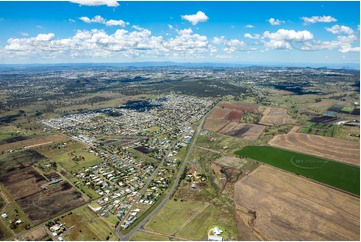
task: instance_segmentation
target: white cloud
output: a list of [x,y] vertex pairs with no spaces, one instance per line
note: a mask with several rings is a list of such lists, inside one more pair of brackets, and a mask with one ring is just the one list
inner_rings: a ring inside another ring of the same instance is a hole
[[115,7],[119,6],[119,3],[115,0],[68,0],[71,2],[76,3],[81,5],[90,6],[96,6],[105,5],[109,7]]
[[254,28],[254,26],[250,24],[249,24],[244,27],[246,28]]
[[105,25],[108,26],[120,26],[124,28],[126,24],[123,20],[109,20],[105,22]]
[[36,28],[41,29],[43,29],[43,26],[39,25],[37,25]]
[[263,42],[267,48],[274,49],[292,49],[291,43],[294,42],[305,42],[305,41],[313,39],[313,34],[310,32],[306,30],[302,31],[279,29],[278,31],[274,33],[270,33],[269,31],[265,31],[262,38],[269,39],[269,41],[263,41]]
[[186,20],[192,23],[192,25],[196,25],[200,22],[205,22],[209,19],[205,14],[204,12],[200,11],[199,10],[196,14],[190,15],[182,15],[181,18]]
[[168,29],[171,30],[174,28],[172,25],[168,24]]
[[272,18],[271,18],[267,21],[272,25],[281,25],[279,24],[284,23],[284,21]]
[[73,23],[75,22],[75,20],[70,18],[69,17],[68,22]]
[[358,37],[354,35],[349,35],[347,36],[337,36],[337,40],[329,41],[323,41],[315,40],[311,42],[305,42],[301,44],[300,49],[301,50],[309,51],[330,50],[337,50],[342,53],[355,52],[359,52],[361,47],[357,46],[352,46],[352,43],[356,42],[358,39]]
[[336,22],[337,20],[337,19],[331,16],[314,16],[310,17],[304,17],[300,18],[303,19],[305,25],[310,24],[318,23],[319,22],[329,23],[330,22]]
[[244,51],[244,47],[246,46],[246,43],[237,39],[232,39],[228,40],[223,36],[219,37],[214,37],[212,40],[213,43],[217,45],[224,44],[225,46],[224,51],[230,54],[234,53],[238,51]]
[[87,59],[98,58],[97,61],[111,59],[115,61],[120,59],[127,59],[137,57],[145,58],[170,57],[179,57],[203,58],[211,55],[218,50],[209,44],[207,37],[195,33],[190,29],[176,30],[177,35],[165,41],[162,36],[156,36],[152,35],[151,31],[143,28],[137,27],[136,31],[128,31],[124,29],[119,29],[112,34],[109,34],[103,30],[94,29],[92,30],[78,30],[71,38],[56,39],[54,33],[40,34],[34,37],[26,38],[14,38],[8,39],[6,47],[0,48],[1,56],[14,56],[31,59],[34,58],[40,59],[57,58],[63,58],[68,60],[75,59]]
[[105,24],[107,26],[118,26],[125,27],[125,26],[130,23],[125,22],[122,20],[107,20],[105,19],[99,15],[97,15],[91,19],[88,17],[80,17],[79,19],[86,23],[94,23]]
[[248,33],[244,34],[245,39],[246,38],[253,39],[259,39],[261,36],[259,34],[255,34],[253,35],[249,33]]
[[29,34],[25,32],[20,32],[21,35],[26,37],[30,35]]
[[338,34],[342,33],[349,34],[353,34],[354,32],[351,28],[346,26],[335,25],[330,28],[324,28],[329,32],[330,32],[334,34]]
[[79,19],[86,23],[98,23],[105,24],[106,20],[102,17],[99,15],[96,16],[91,19],[87,17],[80,17]]

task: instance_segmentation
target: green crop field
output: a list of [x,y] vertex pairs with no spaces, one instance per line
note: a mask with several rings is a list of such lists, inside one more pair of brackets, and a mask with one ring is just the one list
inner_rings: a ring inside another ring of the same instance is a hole
[[360,168],[353,166],[329,160],[281,149],[268,146],[248,146],[235,153],[240,156],[245,156],[265,163],[303,176],[348,192],[359,195],[360,193]]
[[318,135],[330,137],[335,137],[337,133],[338,129],[338,125],[319,123],[311,122],[307,122],[307,124],[303,127],[301,128],[299,132],[301,133]]

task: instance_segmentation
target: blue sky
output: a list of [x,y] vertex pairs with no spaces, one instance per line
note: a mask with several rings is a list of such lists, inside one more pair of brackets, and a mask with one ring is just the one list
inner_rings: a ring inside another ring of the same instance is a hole
[[345,63],[359,63],[360,57],[360,6],[359,2],[242,2],[115,2],[115,0],[73,0],[73,2],[0,2],[0,63],[64,63],[87,62],[128,62],[151,61],[202,62],[220,62],[260,64],[265,63],[307,63],[322,64]]

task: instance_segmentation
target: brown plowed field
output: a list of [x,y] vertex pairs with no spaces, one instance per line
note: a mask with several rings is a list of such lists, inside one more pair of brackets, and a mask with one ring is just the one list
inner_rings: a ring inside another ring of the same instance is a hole
[[212,112],[208,118],[211,119],[226,119],[226,118],[229,114],[232,111],[230,110],[223,109],[217,108],[215,108]]
[[261,124],[268,125],[277,125],[288,124],[292,124],[296,123],[296,119],[295,121],[291,116],[287,114],[287,110],[282,108],[269,107],[265,107],[263,106],[259,108],[259,110],[263,115],[259,123]]
[[228,121],[222,119],[216,120],[218,119],[209,119],[209,118],[205,121],[204,125],[204,129],[210,130],[211,131],[216,132],[222,128],[226,125],[227,125]]
[[15,200],[31,195],[38,192],[42,190],[41,185],[47,182],[46,179],[33,168],[32,167],[28,167],[17,171],[1,177],[0,182],[2,182],[12,195]]
[[317,156],[320,157],[334,160],[356,165],[360,166],[360,146],[359,142],[355,142],[346,140],[329,137],[325,137],[316,135],[296,133],[292,132],[287,134],[278,135],[268,142],[269,145],[278,147],[294,151]]
[[258,109],[257,111],[258,106],[257,104],[251,103],[239,102],[235,102],[237,103],[219,103],[217,106],[223,109],[227,109],[241,111],[245,111],[253,113],[258,113]]
[[26,197],[21,198],[17,200],[18,204],[22,207],[24,211],[32,221],[36,224],[45,221],[58,214],[60,214],[75,208],[87,202],[87,198],[77,191],[67,182],[61,182],[63,183],[50,186],[47,190],[43,190]]
[[234,122],[239,122],[241,119],[243,115],[243,112],[237,111],[232,111],[227,115],[226,119],[229,121]]
[[257,140],[265,128],[265,126],[253,124],[230,122],[224,127],[220,130],[218,131],[219,133],[231,136],[248,140]]
[[310,181],[304,178],[264,165],[262,165],[247,176],[240,180],[235,185],[235,198],[237,214],[249,227],[253,228],[255,234],[260,238],[267,240],[287,240],[291,241],[298,240],[352,240],[359,241],[360,237],[360,202],[359,198]]

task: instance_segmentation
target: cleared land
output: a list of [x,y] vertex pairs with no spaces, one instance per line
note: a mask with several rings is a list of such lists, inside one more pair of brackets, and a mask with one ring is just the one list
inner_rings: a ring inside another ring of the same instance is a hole
[[345,164],[311,156],[280,149],[268,146],[248,146],[235,153],[241,156],[245,156],[271,165],[306,177],[348,192],[359,195],[360,193],[360,171],[359,167],[352,166]]
[[296,119],[295,121],[291,116],[287,114],[287,110],[282,108],[270,107],[261,106],[260,108],[259,106],[259,110],[263,115],[259,123],[259,124],[268,125],[277,125],[288,124],[292,124],[296,123]]
[[23,236],[25,240],[30,241],[40,241],[45,239],[48,235],[47,231],[45,227],[41,227],[27,233]]
[[114,228],[109,227],[103,220],[94,213],[87,207],[83,207],[70,214],[60,220],[65,224],[68,229],[71,228],[67,234],[66,233],[65,239],[69,241],[87,241],[94,240],[98,241],[113,240],[118,240],[115,234]]
[[167,234],[171,235],[171,234],[175,233],[180,226],[195,213],[205,205],[200,202],[184,202],[169,200],[160,211],[157,215],[152,218],[145,226],[145,229],[147,229]]
[[26,151],[22,151],[8,154],[0,156],[0,176],[6,174],[31,166],[41,161],[47,160],[47,158],[41,154],[33,150],[24,150]]
[[249,140],[257,140],[260,135],[261,135],[265,128],[265,126],[254,124],[238,123],[234,122],[230,122],[224,127],[220,130],[218,131],[219,133],[239,138]]
[[359,213],[360,207],[360,203],[359,198],[338,191],[307,180],[301,177],[264,165],[236,183],[235,188],[235,197],[237,214],[244,222],[250,226],[259,237],[265,240],[349,240],[359,241],[360,237],[360,217]]
[[22,207],[24,211],[32,221],[36,224],[45,221],[58,214],[60,214],[75,208],[83,204],[87,201],[87,198],[80,193],[75,190],[68,182],[62,182],[62,183],[50,186],[49,186],[47,190],[43,190],[26,197],[21,198],[17,200],[18,204]]
[[233,102],[231,103],[219,103],[217,106],[223,109],[227,109],[240,111],[244,111],[254,113],[258,113],[257,107],[258,109],[258,105],[254,103],[238,102]]
[[58,135],[55,135],[51,136],[42,136],[30,139],[28,139],[16,142],[0,145],[0,152],[5,151],[18,149],[22,148],[26,149],[33,148],[44,145],[48,145],[52,143],[61,141],[66,139],[66,137],[64,136]]
[[38,192],[42,190],[41,185],[45,184],[47,180],[32,167],[28,167],[23,169],[22,169],[4,176],[0,177],[0,183],[1,181],[12,195],[15,200],[31,195]]
[[360,165],[360,146],[359,142],[356,142],[334,138],[308,134],[294,133],[290,133],[286,134],[278,135],[268,142],[269,145],[278,147],[294,151],[317,156],[324,158],[335,160],[355,165]]

